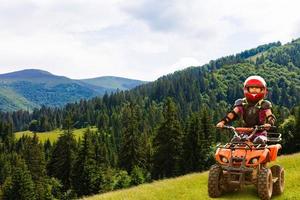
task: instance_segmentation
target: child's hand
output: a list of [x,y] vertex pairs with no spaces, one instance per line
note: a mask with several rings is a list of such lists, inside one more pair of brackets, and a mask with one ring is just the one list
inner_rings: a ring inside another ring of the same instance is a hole
[[267,123],[265,125],[264,123],[264,127],[267,131],[268,130],[270,129],[272,125]]
[[223,128],[225,124],[224,123],[222,120],[221,122],[220,122],[215,126],[218,128]]

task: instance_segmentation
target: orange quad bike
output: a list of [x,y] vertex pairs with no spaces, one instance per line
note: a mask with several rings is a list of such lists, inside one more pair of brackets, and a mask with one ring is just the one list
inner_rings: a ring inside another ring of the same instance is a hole
[[[277,133],[268,133],[267,138],[267,144],[256,144],[250,141],[257,131],[263,131],[265,130],[264,126],[256,126],[253,128],[249,128],[239,127],[235,128],[231,126],[224,126],[224,128],[232,131],[239,140],[230,142],[223,145],[218,145],[215,155],[216,163],[215,165],[211,166],[208,179],[208,192],[209,196],[215,198],[220,196],[225,192],[231,192],[240,189],[244,186],[253,184],[257,188],[258,196],[263,200],[267,200],[271,199],[272,195],[278,195],[282,193],[284,189],[284,168],[278,165],[274,165],[269,168],[268,165],[271,161],[276,161],[278,150],[282,148],[280,144],[273,144],[281,141],[281,134]],[[271,143],[274,145],[267,145]]]

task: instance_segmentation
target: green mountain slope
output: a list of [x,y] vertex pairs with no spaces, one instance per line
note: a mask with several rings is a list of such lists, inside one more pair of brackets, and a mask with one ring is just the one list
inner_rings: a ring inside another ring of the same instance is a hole
[[126,90],[130,89],[147,82],[142,81],[129,79],[125,78],[109,76],[104,76],[102,77],[95,78],[91,79],[83,79],[81,80],[82,82],[90,84],[90,85],[99,86],[112,89]]
[[[176,178],[159,181],[149,184],[145,184],[132,188],[89,197],[82,198],[88,200],[123,200],[127,199],[134,200],[172,200],[176,199],[185,200],[195,200],[202,199],[200,200],[213,199],[208,197],[207,189],[208,171],[203,173],[199,173],[191,174]],[[284,193],[280,196],[273,197],[272,199],[277,200],[298,199],[300,195],[300,191],[298,189],[300,186],[300,153],[291,155],[279,157],[277,163],[285,168],[286,176],[285,178],[286,182]],[[234,199],[253,200],[258,199],[255,187],[253,186],[248,186],[240,191],[232,193],[225,194],[219,199],[222,200]]]
[[27,100],[27,99],[22,96],[14,91],[8,88],[3,88],[0,88],[0,110],[13,111],[18,109],[29,110],[30,110],[35,107],[39,107],[39,105]]
[[[89,81],[73,80],[63,76],[57,76],[45,71],[30,69],[4,74],[0,74],[0,88],[4,91],[0,91],[0,109],[3,111],[14,111],[20,109],[29,110],[40,107],[41,105],[52,106],[62,106],[68,103],[77,101],[81,99],[89,99],[96,96],[102,96],[107,92],[109,93],[117,90],[117,88],[122,90],[129,89],[144,82],[134,80],[110,77],[111,78],[103,80],[98,78]],[[94,83],[96,81],[95,85],[88,82]],[[3,90],[9,91],[11,92],[6,92]]]
[[[218,104],[232,104],[238,98],[243,97],[243,82],[249,75],[259,75],[265,78],[268,86],[269,92],[268,98],[275,104],[288,107],[292,107],[300,103],[300,40],[296,40],[292,42],[281,46],[276,43],[262,46],[270,46],[262,49],[259,47],[255,50],[248,50],[253,53],[246,53],[247,51],[234,55],[225,57],[212,61],[205,65],[200,67],[193,67],[164,76],[154,82],[142,85],[130,92],[135,95],[141,95],[152,100],[160,101],[169,96],[173,97],[180,105],[183,113],[188,113],[190,109],[197,110],[201,104],[206,104],[212,107],[218,107]],[[256,56],[255,61],[249,59]]]

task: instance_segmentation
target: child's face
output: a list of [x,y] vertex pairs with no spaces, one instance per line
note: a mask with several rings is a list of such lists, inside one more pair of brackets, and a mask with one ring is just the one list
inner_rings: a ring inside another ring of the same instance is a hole
[[249,87],[249,89],[248,89],[250,93],[257,94],[261,92],[262,90],[262,89],[258,87],[252,86],[253,87]]

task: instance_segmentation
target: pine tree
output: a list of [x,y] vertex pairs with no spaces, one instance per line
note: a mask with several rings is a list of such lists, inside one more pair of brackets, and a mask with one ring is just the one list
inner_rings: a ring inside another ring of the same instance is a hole
[[145,169],[143,170],[147,170],[148,174],[149,173],[152,171],[153,167],[153,163],[152,161],[154,153],[153,146],[153,136],[151,136],[151,134],[144,132],[141,137],[143,146],[144,146],[143,152],[143,156],[145,163]]
[[0,122],[0,139],[1,139],[3,144],[2,145],[3,152],[5,152],[10,153],[14,151],[15,142],[15,138],[13,132],[13,124],[9,122],[8,123],[2,122]]
[[106,112],[101,112],[98,116],[97,120],[97,124],[98,130],[107,130],[109,126],[109,117]]
[[95,141],[93,142],[95,147],[95,159],[97,163],[97,165],[102,166],[108,167],[111,166],[111,161],[109,146],[108,136],[106,132],[100,130],[95,139],[94,139]]
[[118,164],[118,154],[117,150],[116,139],[114,135],[112,130],[109,130],[109,131],[106,137],[107,138],[106,140],[109,158],[109,162],[107,166],[110,167],[117,168]]
[[97,167],[95,157],[94,150],[94,145],[92,142],[92,134],[88,128],[87,130],[84,134],[80,149],[78,152],[76,161],[74,165],[74,167],[72,179],[72,183],[74,188],[76,192],[79,196],[86,195],[94,194],[98,192],[99,192],[100,188],[101,180],[101,169],[98,165]]
[[47,139],[43,146],[44,146],[45,158],[46,161],[50,161],[49,160],[51,156],[52,149],[52,145],[49,139]]
[[45,115],[41,117],[39,131],[41,132],[50,131],[52,129],[49,122],[48,117]]
[[66,190],[70,189],[71,185],[71,176],[77,150],[77,145],[72,129],[72,121],[70,117],[68,117],[65,122],[65,127],[67,128],[61,136],[59,137],[57,142],[55,146],[49,163],[47,167],[49,175],[59,179],[63,184],[65,190]]
[[35,192],[38,199],[44,199],[46,192],[46,187],[45,183],[46,175],[46,166],[44,153],[42,144],[39,144],[38,138],[36,134],[36,132],[33,137],[26,143],[25,144],[25,148],[23,154],[26,164],[27,165],[34,183]]
[[203,136],[201,134],[203,133],[201,129],[201,118],[200,113],[193,113],[190,118],[188,122],[187,134],[185,136],[183,150],[183,155],[182,159],[185,172],[199,171],[202,170],[203,164],[201,161],[202,154],[201,153]]
[[117,152],[121,151],[120,150],[121,138],[121,134],[122,124],[121,117],[119,113],[116,113],[119,111],[113,111],[111,117],[111,124],[112,134],[114,138],[114,142],[115,142]]
[[12,167],[10,162],[9,161],[11,156],[9,153],[9,155],[1,153],[0,154],[0,185],[3,185],[7,177],[9,177],[11,174],[11,169]]
[[212,164],[212,163],[214,159],[211,154],[211,147],[213,143],[215,140],[215,129],[212,123],[212,119],[210,114],[209,116],[209,110],[207,107],[203,107],[201,113],[201,130],[202,134],[201,143],[201,150],[202,158],[201,162],[206,164],[202,167],[207,168]]
[[145,162],[141,159],[143,159],[141,135],[141,131],[139,128],[139,121],[138,116],[139,108],[132,103],[130,103],[123,108],[122,113],[122,136],[120,150],[119,158],[120,160],[120,167],[127,170],[129,173],[133,168],[134,166],[138,166],[142,167],[143,163]]
[[180,156],[182,152],[182,133],[180,123],[178,118],[176,105],[171,98],[167,98],[165,103],[164,116],[165,120],[158,129],[157,134],[154,140],[154,146],[155,150],[154,157],[154,177],[159,178],[169,177],[177,175],[181,173],[180,168]]
[[4,189],[3,194],[4,199],[11,200],[35,200],[36,198],[35,192],[34,189],[34,184],[31,177],[30,173],[24,161],[21,160],[17,162],[20,162],[14,169],[12,173],[12,177],[8,179],[9,183],[6,184]]
[[46,175],[45,166],[45,159],[43,151],[43,146],[40,144],[37,136],[36,133],[35,133],[33,137],[25,144],[25,147],[23,155],[29,170],[31,173],[33,180],[37,180],[41,177],[43,177]]

